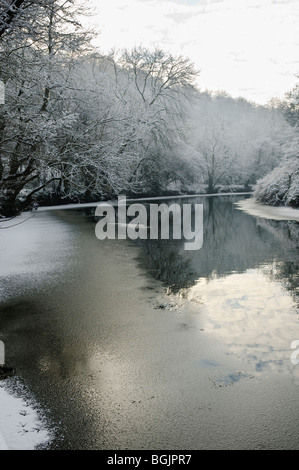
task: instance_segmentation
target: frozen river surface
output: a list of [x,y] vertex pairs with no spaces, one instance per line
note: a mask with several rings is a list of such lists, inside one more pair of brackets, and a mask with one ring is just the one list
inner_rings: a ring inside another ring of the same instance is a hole
[[5,342],[7,362],[15,367],[16,375],[2,382],[8,390],[33,397],[47,421],[52,438],[44,447],[54,449],[299,449],[299,365],[291,363],[291,343],[299,338],[298,304],[299,224],[294,221],[278,221],[250,215],[236,209],[234,202],[242,200],[243,196],[231,197],[198,198],[204,205],[204,244],[199,251],[183,251],[181,241],[143,240],[136,244],[128,240],[98,240],[95,236],[95,223],[79,211],[36,212],[33,218],[22,224],[0,232],[0,339]]

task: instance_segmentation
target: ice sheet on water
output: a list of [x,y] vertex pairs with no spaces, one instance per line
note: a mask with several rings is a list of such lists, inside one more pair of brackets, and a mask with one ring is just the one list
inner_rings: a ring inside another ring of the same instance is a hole
[[275,220],[290,220],[299,221],[299,209],[294,209],[290,207],[277,207],[261,204],[256,202],[255,198],[251,198],[249,199],[245,199],[236,203],[235,204],[238,210],[242,210],[254,216]]

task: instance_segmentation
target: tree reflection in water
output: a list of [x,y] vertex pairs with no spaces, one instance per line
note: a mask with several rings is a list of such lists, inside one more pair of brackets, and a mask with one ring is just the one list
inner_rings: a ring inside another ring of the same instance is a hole
[[232,273],[242,273],[254,268],[262,267],[264,272],[273,280],[281,282],[282,286],[292,295],[298,306],[299,286],[299,223],[291,221],[280,221],[257,218],[235,209],[234,204],[244,196],[220,196],[218,197],[203,197],[195,199],[179,199],[175,201],[181,204],[195,202],[204,204],[204,238],[203,247],[196,251],[184,251],[184,240],[137,240],[138,244],[143,246],[145,254],[142,262],[154,278],[162,282],[168,293],[186,296],[186,290],[195,285],[198,279],[204,278],[208,281],[212,279],[224,277]]

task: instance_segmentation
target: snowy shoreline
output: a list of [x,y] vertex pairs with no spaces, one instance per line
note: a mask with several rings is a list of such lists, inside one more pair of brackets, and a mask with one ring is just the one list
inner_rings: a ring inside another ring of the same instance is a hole
[[251,215],[268,219],[277,220],[291,220],[299,222],[299,209],[294,209],[290,207],[273,206],[261,204],[257,202],[255,198],[250,198],[235,203],[236,208],[245,212]]
[[5,385],[5,381],[1,381],[0,384],[0,434],[0,450],[33,450],[38,446],[47,443],[50,439],[50,435],[43,422],[39,417],[34,403],[30,403],[6,390]]
[[[184,199],[202,197],[228,196],[232,196],[249,195],[253,193],[249,192],[231,192],[229,193],[218,193],[208,194],[204,193],[194,194],[189,194],[166,196],[157,196],[131,199],[131,198],[126,199],[126,202],[129,203],[157,201],[161,201],[173,199]],[[37,208],[37,212],[52,210],[80,209],[97,207],[99,205],[103,205],[107,204],[112,205],[117,205],[118,202],[115,200],[109,200],[107,201],[102,201],[87,203],[73,203],[63,205],[47,206],[41,206]]]

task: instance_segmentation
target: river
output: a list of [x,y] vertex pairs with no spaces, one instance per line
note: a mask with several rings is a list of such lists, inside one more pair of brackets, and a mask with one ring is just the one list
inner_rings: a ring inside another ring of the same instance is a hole
[[98,240],[95,235],[95,221],[81,210],[37,211],[31,219],[0,234],[0,338],[5,342],[7,362],[15,367],[15,375],[7,380],[7,387],[19,394],[27,394],[37,401],[52,433],[52,440],[42,448],[51,449],[299,449],[299,365],[291,362],[291,343],[299,338],[298,308],[299,304],[299,226],[298,222],[270,220],[252,216],[236,208],[235,203],[247,196],[219,196],[189,199],[204,204],[204,240],[201,250],[185,251],[181,240]]

